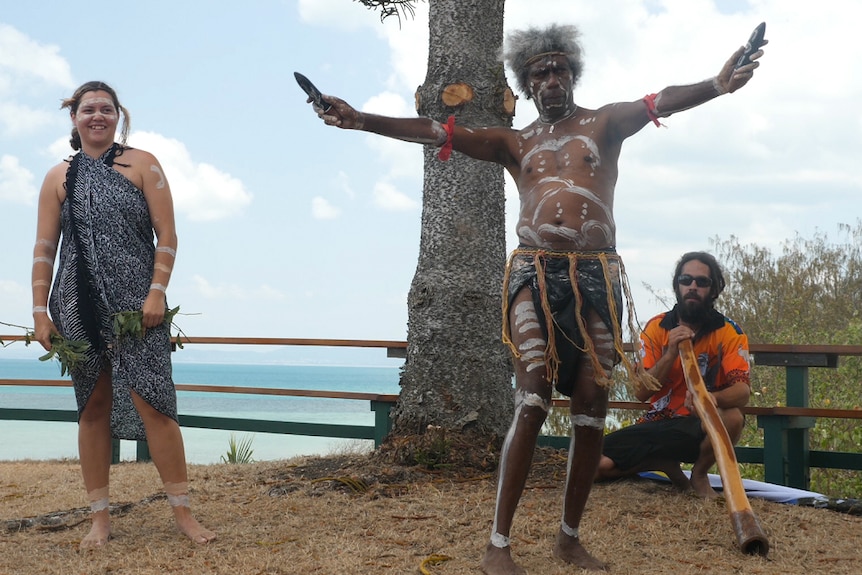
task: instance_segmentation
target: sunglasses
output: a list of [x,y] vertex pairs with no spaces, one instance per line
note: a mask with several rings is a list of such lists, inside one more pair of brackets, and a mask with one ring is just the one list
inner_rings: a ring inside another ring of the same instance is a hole
[[683,274],[677,277],[677,284],[684,286],[690,286],[694,282],[698,288],[703,288],[710,287],[712,284],[712,278],[705,276],[693,276],[689,274]]

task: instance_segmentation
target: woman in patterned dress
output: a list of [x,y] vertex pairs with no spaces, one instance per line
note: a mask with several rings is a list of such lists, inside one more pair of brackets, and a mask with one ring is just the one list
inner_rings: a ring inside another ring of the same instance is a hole
[[[160,475],[179,530],[196,543],[208,543],[216,535],[200,525],[190,512],[187,472],[182,436],[177,420],[176,396],[171,369],[169,325],[165,323],[166,291],[176,255],[177,239],[170,189],[158,160],[150,153],[125,146],[128,129],[128,112],[121,106],[114,90],[103,82],[87,82],[61,104],[69,109],[73,126],[70,144],[77,154],[48,170],[40,192],[32,277],[35,340],[50,351],[53,337],[87,341],[88,346],[83,360],[69,367],[78,405],[79,434],[78,439],[82,473],[92,512],[92,528],[79,546],[92,549],[106,544],[110,536],[109,478],[112,438],[147,440],[150,453]],[[144,334],[140,337],[113,333],[114,314],[140,310]],[[114,141],[121,113],[123,118],[120,144]],[[60,254],[56,277],[52,278],[58,245]]]

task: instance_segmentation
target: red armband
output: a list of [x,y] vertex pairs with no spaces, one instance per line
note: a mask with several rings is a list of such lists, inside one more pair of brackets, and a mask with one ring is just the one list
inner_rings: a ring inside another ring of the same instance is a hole
[[661,125],[657,113],[655,100],[658,94],[655,93],[644,96],[643,100],[646,105],[648,118],[658,127],[662,126]]
[[442,125],[447,134],[447,139],[441,148],[438,154],[438,158],[442,161],[447,161],[451,155],[453,143],[453,136],[455,121],[455,116],[449,116],[447,123]]

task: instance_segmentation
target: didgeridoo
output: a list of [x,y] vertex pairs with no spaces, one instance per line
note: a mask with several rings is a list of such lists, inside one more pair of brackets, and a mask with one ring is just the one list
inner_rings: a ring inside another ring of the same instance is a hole
[[711,443],[722,482],[725,499],[739,547],[746,554],[758,554],[766,558],[769,550],[769,542],[752,510],[743,486],[733,445],[716,407],[710,398],[701,374],[691,341],[687,340],[679,344],[679,352],[686,381],[696,411],[700,418]]

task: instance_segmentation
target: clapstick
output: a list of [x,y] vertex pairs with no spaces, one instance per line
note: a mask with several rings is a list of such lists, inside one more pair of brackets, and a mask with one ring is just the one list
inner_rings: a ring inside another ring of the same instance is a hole
[[295,79],[304,92],[310,97],[314,105],[326,112],[333,106],[324,100],[322,94],[312,82],[304,75],[298,72],[294,72]]
[[766,24],[762,21],[754,30],[745,46],[745,50],[736,63],[735,69],[748,64],[751,62],[751,55],[758,51],[765,42],[765,30]]

